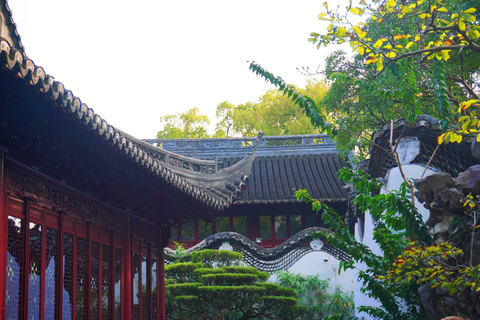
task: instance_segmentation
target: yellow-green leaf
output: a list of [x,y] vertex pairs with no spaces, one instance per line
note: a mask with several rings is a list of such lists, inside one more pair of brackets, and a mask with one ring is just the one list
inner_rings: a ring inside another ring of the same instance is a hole
[[383,44],[384,43],[383,39],[379,39],[379,41],[378,39],[374,45],[374,48],[380,48]]
[[480,38],[480,32],[478,30],[474,29],[475,30],[470,30],[468,33],[468,34],[471,38],[475,40],[475,39]]
[[361,15],[361,9],[352,7],[349,10],[352,14],[357,15]]
[[407,49],[409,49],[414,43],[415,42],[410,42],[404,47]]
[[462,135],[458,135],[457,133],[456,137],[456,141],[457,143],[461,143],[463,139]]
[[444,138],[446,134],[447,133],[445,133],[441,134],[441,135],[437,137],[437,142],[440,146],[444,141]]
[[467,20],[465,21],[471,22],[475,22],[476,18],[473,15],[469,14],[464,14],[463,17]]
[[471,8],[470,8],[464,11],[464,13],[467,13],[468,14],[476,12],[477,10],[477,9],[473,7]]
[[456,13],[453,13],[451,16],[452,21],[454,19],[456,19],[460,16]]
[[466,120],[471,118],[471,116],[469,115],[464,116],[460,117],[457,121],[457,123],[459,123]]
[[462,130],[466,130],[468,128],[472,121],[471,119],[470,119],[466,121],[462,124],[461,128]]
[[378,59],[376,63],[377,67],[378,72],[379,71],[383,70],[383,61],[380,59]]
[[336,36],[340,38],[346,37],[347,36],[347,32],[346,28],[342,27],[340,27],[340,29],[339,27],[335,33]]
[[437,11],[440,12],[448,12],[448,9],[445,7],[440,7],[442,8],[438,8]]
[[450,57],[449,52],[452,50],[441,50],[440,53],[443,59],[444,60],[446,61],[450,59]]
[[396,53],[392,51],[388,52],[385,56],[388,58],[394,58],[396,57]]
[[459,21],[458,25],[460,30],[463,31],[467,30],[466,29],[465,17],[464,19],[463,15],[459,20]]
[[445,142],[450,142],[450,139],[453,133],[454,132],[448,132],[444,137]]
[[404,6],[401,11],[402,13],[403,14],[409,13],[414,11],[408,6]]

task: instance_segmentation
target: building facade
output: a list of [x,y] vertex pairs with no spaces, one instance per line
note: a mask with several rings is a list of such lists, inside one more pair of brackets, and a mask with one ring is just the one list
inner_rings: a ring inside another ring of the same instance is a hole
[[201,161],[176,155],[143,142],[113,127],[31,60],[25,53],[6,1],[0,1],[0,271],[0,319],[164,319],[164,247],[168,244],[171,227],[191,219],[211,220],[218,214],[227,209],[243,190],[253,161],[253,155],[228,168],[219,168],[214,161]]
[[[321,216],[312,211],[311,205],[296,199],[294,195],[296,190],[306,189],[312,197],[326,203],[337,211],[353,231],[354,221],[350,214],[349,195],[343,184],[338,178],[337,171],[348,165],[336,149],[335,142],[326,135],[311,135],[264,137],[257,150],[248,182],[248,189],[243,192],[231,207],[223,212],[211,222],[206,222],[199,219],[187,221],[175,227],[171,237],[170,248],[175,248],[175,243],[181,243],[188,252],[205,248],[223,248],[241,252],[246,263],[273,274],[271,281],[274,281],[276,271],[287,270],[305,275],[318,275],[329,280],[333,291],[339,286],[346,290],[353,290],[353,276],[351,270],[339,273],[339,262],[350,260],[350,256],[327,242],[325,238],[316,239],[312,235],[320,231],[330,232],[329,227],[323,224]],[[151,139],[146,141],[167,150],[190,157],[213,160],[221,167],[231,166],[250,153],[255,142],[253,138],[227,138],[225,139],[190,139],[168,140]],[[167,262],[175,257],[175,250],[165,249]]]
[[[325,203],[334,209],[353,227],[354,221],[350,221],[348,206],[348,193],[336,172],[348,165],[336,149],[335,142],[326,135],[312,135],[282,136],[264,137],[256,153],[248,183],[248,188],[238,198],[232,206],[223,212],[212,223],[199,220],[191,220],[174,228],[171,239],[191,247],[213,234],[220,232],[236,232],[266,248],[270,248],[278,246],[302,230],[312,227],[329,227],[323,225],[321,217],[313,212],[310,205],[296,200],[294,193],[300,189],[306,189],[312,197]],[[221,167],[230,167],[251,153],[256,138],[226,138],[224,139],[178,139],[174,140],[150,139],[145,141],[172,152],[194,158],[214,161]]]

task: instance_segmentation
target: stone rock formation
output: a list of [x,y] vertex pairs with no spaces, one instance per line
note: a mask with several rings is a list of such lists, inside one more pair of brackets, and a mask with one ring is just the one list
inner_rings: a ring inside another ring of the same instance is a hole
[[[477,202],[480,195],[480,165],[476,165],[459,174],[455,179],[448,174],[439,172],[427,177],[415,180],[415,185],[417,189],[416,197],[430,212],[430,216],[426,223],[429,234],[433,236],[434,244],[447,241],[454,246],[463,250],[464,254],[460,262],[467,266],[472,256],[472,265],[480,265],[480,231],[476,231],[472,237],[473,214],[477,214],[477,226],[480,219],[478,212],[467,214],[464,205],[467,195],[471,194]],[[458,319],[471,320],[480,319],[480,292],[465,290],[460,294],[451,296],[445,288],[432,288],[427,284],[419,289],[420,299],[429,319],[436,320],[451,320]]]

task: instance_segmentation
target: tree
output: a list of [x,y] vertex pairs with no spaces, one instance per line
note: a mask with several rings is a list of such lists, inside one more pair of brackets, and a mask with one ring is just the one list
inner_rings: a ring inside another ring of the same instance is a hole
[[[268,90],[256,103],[248,102],[236,106],[228,101],[224,101],[217,105],[216,114],[218,121],[215,128],[214,138],[226,138],[234,136],[256,136],[260,131],[268,135],[284,135],[311,134],[320,132],[311,123],[308,117],[301,112],[292,101],[278,90]],[[165,127],[157,134],[158,138],[176,139],[183,138],[209,138],[206,127],[211,122],[208,118],[200,113],[196,107],[182,114],[168,115],[160,118]],[[318,102],[323,98],[328,90],[328,86],[325,82],[310,78],[304,88],[297,90],[303,94],[311,96]]]
[[200,114],[199,108],[193,108],[183,113],[178,113],[174,115],[167,115],[160,118],[160,122],[163,123],[163,129],[158,132],[157,138],[162,139],[175,139],[188,138],[190,139],[205,138],[209,137],[206,127],[210,122],[207,116]]
[[[412,121],[417,114],[426,113],[439,117],[445,129],[459,117],[454,115],[459,107],[466,109],[478,103],[478,72],[480,64],[480,27],[477,23],[478,0],[460,2],[451,0],[387,1],[369,1],[361,0],[358,6],[349,5],[344,12],[339,9],[334,11],[325,4],[327,10],[319,15],[319,19],[331,22],[324,33],[312,33],[309,41],[320,47],[348,42],[354,52],[351,60],[344,54],[337,52],[330,56],[323,72],[331,84],[331,90],[319,104],[311,103],[304,97],[298,98],[294,88],[264,70],[255,63],[251,63],[251,69],[265,77],[286,94],[293,95],[297,102],[312,119],[313,123],[328,131],[339,133],[338,142],[348,150],[354,145],[362,145],[360,136],[378,129],[386,120],[405,116]],[[462,129],[464,134],[470,133],[469,128],[476,130],[477,122],[472,122],[477,118],[460,118],[461,126],[471,119]],[[332,123],[325,116],[335,109],[340,116],[335,116]],[[461,140],[458,135],[452,134],[446,137],[447,142]],[[359,19],[364,21],[356,24],[351,22]]]
[[[341,133],[347,133],[343,145],[347,147],[369,139],[363,134],[372,132],[386,120],[404,116],[411,120],[418,114],[426,112],[438,116],[444,128],[456,122],[459,128],[445,133],[439,137],[438,142],[461,142],[464,135],[478,134],[480,100],[478,94],[480,27],[477,22],[479,1],[444,1],[440,0],[398,1],[363,1],[357,6],[348,5],[345,12],[332,11],[325,2],[327,11],[319,15],[319,19],[331,22],[324,34],[312,33],[310,41],[320,46],[349,42],[354,52],[352,60],[338,52],[329,57],[324,73],[332,83],[331,89],[320,105],[254,62],[250,66],[251,70],[272,83],[297,103],[317,126],[342,138]],[[354,202],[362,211],[369,210],[375,222],[374,237],[384,254],[375,256],[367,246],[356,241],[338,215],[324,204],[311,198],[305,190],[297,192],[297,196],[311,203],[314,210],[323,212],[324,223],[336,232],[327,238],[330,242],[352,255],[354,261],[365,263],[367,268],[358,275],[363,282],[365,292],[382,302],[382,308],[359,307],[377,319],[426,319],[425,311],[420,303],[419,290],[422,286],[439,287],[439,291],[454,296],[462,292],[474,293],[480,291],[480,266],[463,257],[463,251],[446,243],[432,242],[418,213],[412,204],[413,196],[408,179],[398,191],[372,196],[372,191],[379,188],[378,182],[360,173],[344,170],[341,176],[352,183],[358,193]],[[478,228],[475,218],[478,213],[478,201],[466,195],[465,205],[475,210],[471,227],[472,240]],[[329,122],[326,111],[335,101],[340,107],[341,117]],[[357,24],[351,23],[351,16],[363,17],[364,21]],[[470,249],[475,244],[471,239]]]
[[166,283],[166,303],[171,319],[266,319],[294,319],[306,309],[298,305],[293,289],[280,287],[279,285],[265,282],[270,275],[253,267],[246,267],[241,265],[242,256],[239,252],[215,250],[203,250],[191,253],[191,262],[187,262],[172,264],[165,267]]
[[235,134],[234,127],[233,129],[235,112],[236,108],[235,105],[227,101],[225,101],[217,105],[216,112],[216,116],[219,120],[216,125],[214,137],[218,137],[219,138],[224,137],[228,138],[230,136]]
[[[257,103],[248,102],[237,106],[233,116],[233,124],[235,131],[239,133],[243,136],[253,136],[261,131],[268,135],[289,135],[318,133],[318,130],[311,123],[308,117],[301,112],[292,100],[285,96],[278,90],[268,90],[260,99]],[[306,87],[298,90],[301,94],[309,95],[317,101],[320,101],[329,89],[325,82],[313,79],[307,81]]]

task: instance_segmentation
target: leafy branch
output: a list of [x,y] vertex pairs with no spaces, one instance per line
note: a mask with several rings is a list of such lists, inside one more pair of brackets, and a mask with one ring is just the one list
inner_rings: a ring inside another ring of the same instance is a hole
[[317,107],[315,102],[310,97],[300,94],[295,87],[285,82],[283,79],[272,74],[255,62],[254,61],[249,64],[249,69],[257,75],[265,79],[265,81],[269,82],[278,88],[283,94],[287,96],[302,109],[302,110],[310,119],[313,125],[319,127],[324,131],[328,133],[332,133],[332,127],[323,114],[321,114]]

